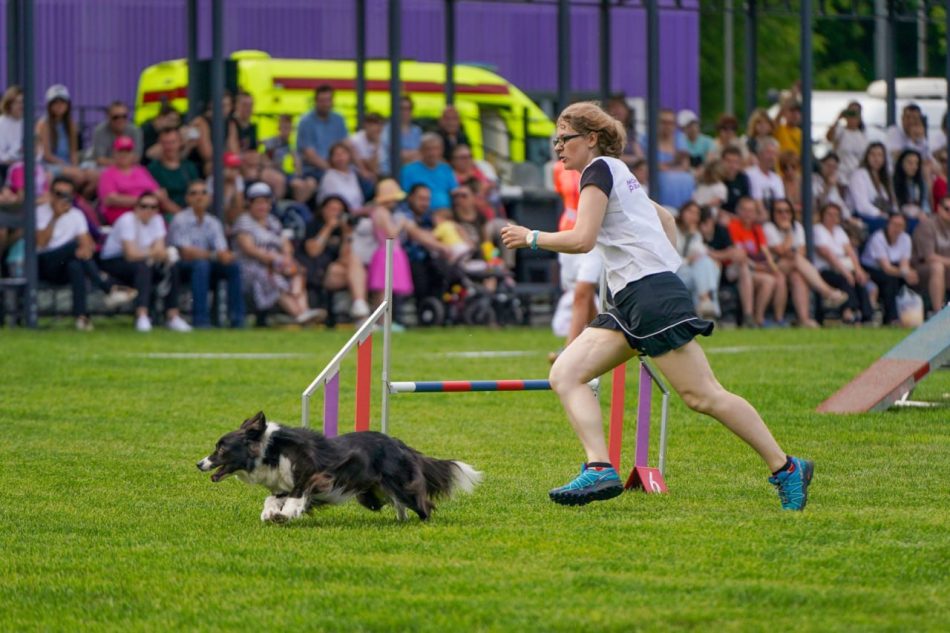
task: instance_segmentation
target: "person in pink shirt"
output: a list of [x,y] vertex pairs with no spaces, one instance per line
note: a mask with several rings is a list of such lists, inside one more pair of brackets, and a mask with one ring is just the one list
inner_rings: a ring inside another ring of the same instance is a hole
[[98,194],[102,208],[102,214],[106,222],[111,225],[122,215],[132,209],[141,195],[148,192],[157,193],[160,188],[147,169],[140,165],[137,157],[134,152],[134,140],[127,136],[119,136],[114,142],[114,164],[108,167],[102,172],[98,187]]

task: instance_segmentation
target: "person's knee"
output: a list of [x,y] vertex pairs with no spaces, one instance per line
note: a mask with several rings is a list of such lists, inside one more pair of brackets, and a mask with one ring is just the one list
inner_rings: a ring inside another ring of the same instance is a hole
[[723,392],[722,388],[715,385],[702,385],[697,387],[684,390],[679,394],[685,403],[690,409],[700,413],[709,415],[713,413],[720,398]]
[[549,375],[549,381],[552,391],[560,395],[579,384],[580,380],[573,368],[567,363],[563,361],[563,356],[557,359],[551,368]]

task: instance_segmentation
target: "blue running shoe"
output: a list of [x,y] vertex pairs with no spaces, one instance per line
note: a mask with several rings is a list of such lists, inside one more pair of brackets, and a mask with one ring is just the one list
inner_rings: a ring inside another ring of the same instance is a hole
[[797,457],[790,457],[791,463],[790,468],[770,477],[768,482],[776,487],[781,501],[782,508],[786,510],[803,510],[806,504],[808,487],[812,479],[814,470],[814,463]]
[[572,481],[566,485],[549,491],[550,500],[562,505],[584,505],[593,501],[605,500],[613,498],[621,494],[624,489],[623,484],[614,468],[610,465],[592,464],[585,464],[582,468],[581,473]]

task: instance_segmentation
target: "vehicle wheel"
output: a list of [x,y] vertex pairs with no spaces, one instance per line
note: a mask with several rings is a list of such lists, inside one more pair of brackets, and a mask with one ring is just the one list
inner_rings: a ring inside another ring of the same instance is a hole
[[435,297],[426,297],[419,303],[417,315],[419,325],[425,327],[429,327],[442,325],[444,321],[446,312],[443,302]]
[[463,311],[463,321],[468,325],[490,325],[496,322],[496,314],[490,298],[485,296],[475,298],[466,305]]

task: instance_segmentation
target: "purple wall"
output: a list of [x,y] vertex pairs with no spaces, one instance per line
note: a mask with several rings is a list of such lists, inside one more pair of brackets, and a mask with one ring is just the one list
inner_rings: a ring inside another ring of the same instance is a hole
[[[76,106],[102,106],[116,98],[132,102],[140,69],[164,59],[186,57],[184,0],[36,0],[36,87],[41,96],[49,84],[60,82],[71,88]],[[488,64],[527,93],[553,93],[557,90],[556,43],[556,6],[548,4],[504,4],[464,0],[457,3],[457,61]],[[226,0],[225,52],[256,47],[276,57],[353,58],[355,18],[352,2],[342,0]],[[675,108],[688,107],[699,110],[699,14],[695,11],[661,10],[661,104]],[[623,90],[630,96],[646,96],[645,15],[643,9],[617,8],[612,12],[612,90]],[[441,0],[403,0],[403,56],[424,61],[442,61],[444,55],[442,5]],[[574,90],[598,92],[598,13],[595,6],[575,6],[572,10],[572,82]],[[385,58],[387,51],[386,0],[367,0],[367,55]],[[201,3],[200,29],[202,34],[199,55],[210,56],[210,2]],[[0,73],[6,86],[6,47],[0,47]],[[0,0],[0,33],[5,34],[6,0]]]

